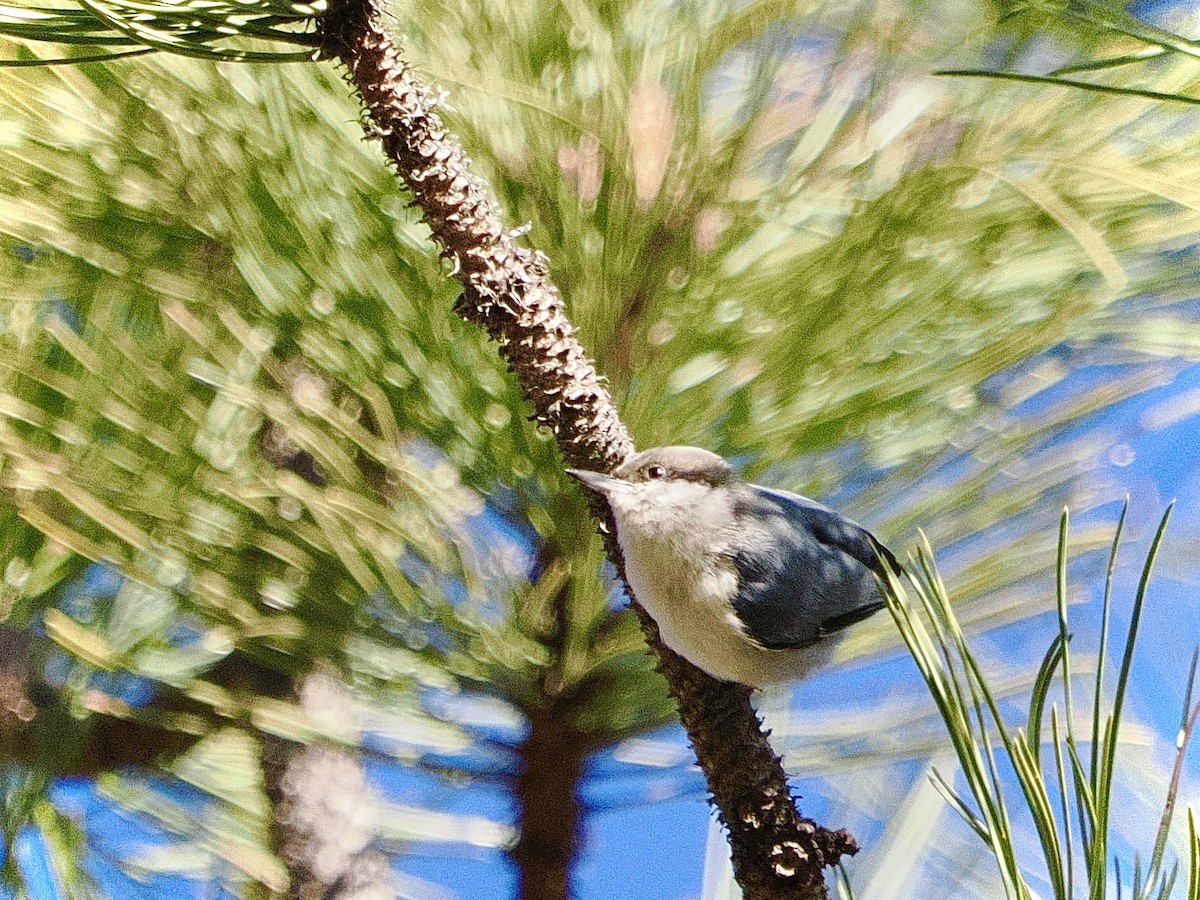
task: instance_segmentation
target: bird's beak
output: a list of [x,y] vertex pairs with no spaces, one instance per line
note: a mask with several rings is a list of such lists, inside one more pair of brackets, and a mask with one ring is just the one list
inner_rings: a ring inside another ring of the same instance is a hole
[[602,496],[607,497],[613,493],[629,488],[629,482],[601,473],[593,471],[576,469],[567,469],[566,472],[581,483],[587,489]]

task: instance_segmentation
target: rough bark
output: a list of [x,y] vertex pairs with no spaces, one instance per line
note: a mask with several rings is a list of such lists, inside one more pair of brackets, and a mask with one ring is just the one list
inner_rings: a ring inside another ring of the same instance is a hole
[[372,2],[336,2],[321,21],[324,56],[342,61],[366,109],[364,128],[382,142],[386,154],[414,195],[416,204],[465,291],[455,308],[462,317],[486,327],[520,381],[524,395],[534,404],[536,422],[553,430],[568,464],[613,467],[633,451],[632,442],[596,372],[563,312],[561,297],[549,278],[545,256],[519,245],[515,235],[504,229],[497,207],[481,178],[470,171],[465,153],[457,139],[447,131],[436,111],[437,97],[419,81],[393,48]]
[[523,768],[517,780],[515,793],[519,812],[519,838],[510,855],[518,866],[522,900],[563,900],[570,896],[569,883],[570,868],[579,845],[581,813],[577,789],[587,750],[587,743],[570,725],[571,710],[552,700],[541,708],[528,711],[530,730],[520,749]]
[[[468,160],[457,138],[447,131],[437,111],[437,97],[419,81],[399,55],[385,29],[375,0],[337,0],[319,22],[321,56],[342,62],[364,105],[364,129],[381,141],[386,155],[408,186],[437,243],[465,290],[455,309],[461,316],[486,328],[533,406],[535,420],[552,431],[568,465],[609,471],[633,451],[632,442],[590,360],[575,337],[541,254],[518,245],[516,235],[506,229],[483,181],[468,169]],[[857,848],[845,832],[829,832],[798,815],[784,773],[750,704],[748,688],[712,679],[661,645],[654,622],[639,609],[645,633],[674,696],[723,821],[728,826],[736,875],[748,900],[826,897],[822,869]],[[623,569],[606,511],[593,507],[607,536],[609,556]]]
[[658,655],[658,670],[666,677],[678,704],[681,720],[704,770],[714,806],[729,834],[734,874],[746,898],[826,898],[823,869],[858,851],[857,843],[845,829],[832,831],[799,814],[788,787],[781,759],[770,746],[769,737],[750,701],[751,688],[715,680],[661,643],[656,623],[642,607],[634,605],[645,633]]

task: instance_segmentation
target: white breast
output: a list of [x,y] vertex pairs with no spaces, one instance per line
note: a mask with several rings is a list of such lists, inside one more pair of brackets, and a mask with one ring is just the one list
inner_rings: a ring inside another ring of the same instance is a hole
[[829,658],[834,641],[826,641],[802,650],[767,650],[748,638],[731,605],[724,599],[733,596],[738,580],[731,564],[697,543],[694,528],[651,539],[632,539],[623,534],[618,524],[618,538],[624,555],[626,574],[634,594],[658,624],[663,641],[666,645],[715,678],[755,685],[796,679]]

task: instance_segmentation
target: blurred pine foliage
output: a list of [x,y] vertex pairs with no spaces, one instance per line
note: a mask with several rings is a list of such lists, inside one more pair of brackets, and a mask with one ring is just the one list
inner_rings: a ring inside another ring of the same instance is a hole
[[[206,794],[205,814],[133,775],[105,774],[104,791],[180,836],[192,852],[116,864],[141,877],[179,873],[249,896],[280,877],[268,853],[253,734],[326,742],[474,785],[516,773],[525,717],[553,702],[578,745],[595,750],[670,720],[672,711],[631,619],[596,576],[602,556],[590,518],[481,333],[449,315],[455,291],[331,68],[228,61],[262,35],[224,6],[146,4],[155,49],[236,48],[199,61],[161,55],[106,65],[11,69],[1,74],[0,221],[5,308],[0,313],[0,622],[33,635],[41,714],[6,778],[5,836],[36,823],[64,884],[86,884],[81,830],[52,798],[51,776],[85,759],[99,719],[115,718],[203,738],[169,770]],[[1195,113],[1128,97],[931,76],[933,70],[1048,60],[1054,65],[1126,52],[1129,35],[957,0],[919,4],[645,3],[393,4],[396,23],[418,68],[450,91],[449,118],[515,224],[527,224],[640,445],[697,442],[738,459],[747,474],[822,497],[842,492],[847,510],[904,546],[921,526],[936,546],[973,538],[960,565],[964,622],[993,625],[1042,611],[1019,585],[1055,571],[1054,548],[1030,529],[1052,502],[1084,509],[1119,492],[1079,480],[1107,449],[1084,437],[1046,449],[1072,423],[1158,382],[1176,359],[1200,355],[1191,296],[1200,204]],[[349,715],[336,726],[312,720],[288,692],[223,677],[231,659],[286,680],[332,670],[347,690]],[[495,847],[510,841],[512,822],[404,816],[392,807],[384,845],[400,854],[416,840]],[[1170,52],[1135,70],[1102,71],[1186,94],[1198,76],[1191,54]],[[1085,387],[1053,393],[1071,374],[1054,352],[1101,347],[1111,370]],[[138,45],[132,7],[92,1],[112,49]],[[262,7],[271,28],[301,34],[310,9]],[[806,751],[830,768],[846,755],[834,727]],[[35,23],[3,7],[2,30],[26,39]],[[93,27],[58,11],[54,39]],[[897,645],[883,628],[860,640],[859,651]],[[26,872],[15,849],[3,869],[14,883]],[[1104,534],[1076,534],[1080,550],[1105,546]],[[22,42],[21,59],[59,52]]]

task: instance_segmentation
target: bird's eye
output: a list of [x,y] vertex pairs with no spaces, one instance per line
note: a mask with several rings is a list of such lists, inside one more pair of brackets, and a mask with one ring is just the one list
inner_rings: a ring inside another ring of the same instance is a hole
[[661,479],[665,477],[667,473],[666,468],[660,465],[651,465],[646,470],[646,476],[650,479]]

